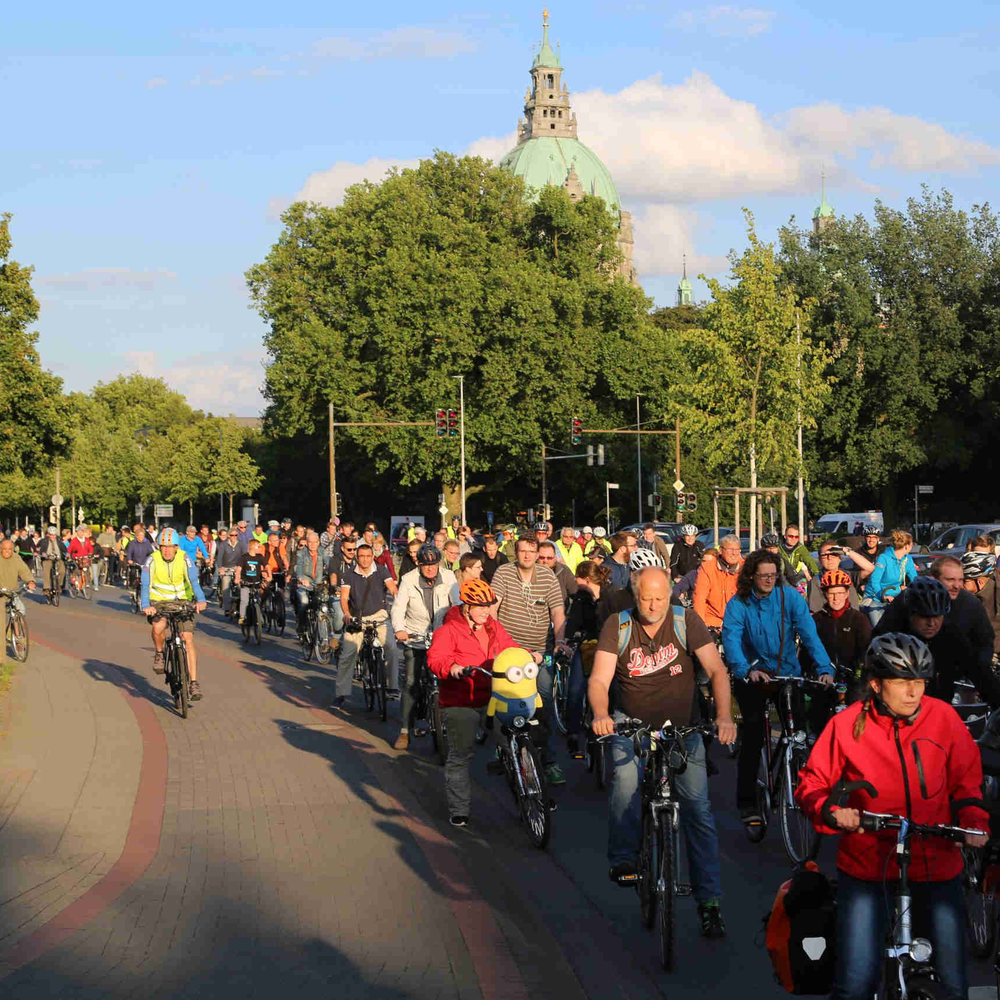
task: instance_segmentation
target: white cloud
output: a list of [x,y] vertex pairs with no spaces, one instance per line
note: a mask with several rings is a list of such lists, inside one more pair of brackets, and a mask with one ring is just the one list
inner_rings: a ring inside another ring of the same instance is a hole
[[284,76],[285,70],[274,70],[266,66],[260,66],[251,70],[251,76],[256,79],[261,80]]
[[140,290],[152,290],[161,288],[176,281],[178,276],[175,272],[166,269],[136,270],[126,268],[107,267],[85,269],[73,273],[46,275],[39,275],[35,280],[38,285],[56,291],[80,291],[117,289]]
[[722,5],[696,10],[690,10],[679,13],[676,20],[679,25],[689,30],[701,28],[716,36],[725,37],[753,37],[768,31],[777,15],[776,11],[757,8],[750,8]]
[[433,59],[448,58],[476,50],[475,41],[458,32],[444,32],[424,26],[413,25],[400,27],[369,38],[355,38],[344,36],[334,36],[322,39],[315,43],[312,55],[324,59],[349,60],[412,59]]
[[367,180],[374,182],[381,181],[390,168],[395,167],[402,169],[418,166],[420,161],[416,159],[398,160],[383,158],[372,158],[361,164],[340,161],[327,170],[314,173],[308,177],[304,185],[295,197],[294,201],[318,202],[332,207],[341,204],[345,190],[352,185]]
[[147,88],[153,89],[165,86],[168,84],[168,80],[163,77],[155,77],[148,80],[146,84]]
[[633,212],[633,229],[635,244],[635,261],[641,282],[644,275],[681,274],[683,257],[687,256],[688,277],[694,279],[698,273],[715,274],[729,270],[729,263],[725,256],[698,253],[696,247],[704,242],[703,226],[696,211],[690,208],[664,204],[648,204]]

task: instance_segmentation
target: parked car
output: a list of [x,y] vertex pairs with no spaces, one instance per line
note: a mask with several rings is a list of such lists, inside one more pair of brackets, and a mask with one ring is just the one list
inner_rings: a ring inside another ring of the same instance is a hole
[[[715,540],[714,527],[710,527],[699,533],[698,539],[706,549],[715,546]],[[750,551],[750,528],[740,528],[740,534],[741,554],[745,557]],[[720,541],[725,535],[735,534],[733,526],[719,526],[719,537]]]
[[668,553],[672,552],[672,546],[680,534],[680,530],[684,525],[680,522],[655,522],[646,522],[624,526],[618,530],[635,532],[641,539],[642,535],[643,523],[653,523],[655,533],[666,545]]
[[960,525],[950,528],[932,540],[927,547],[927,553],[932,557],[944,555],[954,555],[959,556],[965,552],[967,543],[973,538],[979,535],[989,535],[996,544],[1000,543],[1000,523],[977,523]]

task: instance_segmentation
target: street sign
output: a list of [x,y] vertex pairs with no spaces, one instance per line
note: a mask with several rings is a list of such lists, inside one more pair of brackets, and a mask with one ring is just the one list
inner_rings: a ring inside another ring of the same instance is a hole
[[619,489],[620,485],[617,483],[613,483],[608,482],[606,485],[608,489]]
[[155,504],[154,517],[156,518],[170,518],[174,516],[172,504]]
[[439,513],[443,516],[448,513],[448,507],[446,504],[442,503],[438,508]]
[[918,493],[923,494],[934,494],[934,485],[918,485],[917,488]]
[[494,521],[494,513],[492,510],[488,510],[486,513],[487,520],[490,525],[492,525]]
[[52,494],[51,501],[52,505],[57,506],[61,506],[64,501],[64,497],[58,493]]
[[683,481],[679,478],[672,484],[675,491],[679,493],[683,490],[685,485]]
[[140,519],[144,516],[144,505],[141,503],[136,503],[134,510],[135,516]]

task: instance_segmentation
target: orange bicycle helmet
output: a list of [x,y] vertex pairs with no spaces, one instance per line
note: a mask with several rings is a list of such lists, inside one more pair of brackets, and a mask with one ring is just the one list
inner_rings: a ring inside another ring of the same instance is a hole
[[838,569],[824,573],[820,579],[820,588],[823,590],[833,587],[851,588],[852,584],[851,577],[843,570]]
[[461,585],[459,591],[459,598],[462,603],[469,606],[489,607],[497,601],[496,595],[489,583],[479,578],[465,580]]

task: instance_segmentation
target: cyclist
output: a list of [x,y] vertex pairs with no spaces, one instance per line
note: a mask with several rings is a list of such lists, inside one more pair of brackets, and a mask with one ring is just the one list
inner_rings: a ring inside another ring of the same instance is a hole
[[334,586],[333,597],[331,604],[331,626],[334,636],[338,637],[338,644],[334,662],[339,662],[342,646],[342,641],[345,618],[341,601],[341,583],[346,573],[356,565],[356,556],[358,544],[352,534],[340,538],[326,549],[328,561],[327,570]]
[[[145,528],[141,525],[136,525],[134,535],[129,536],[129,541],[124,553],[126,566],[130,568],[127,572],[138,574],[154,550],[152,542],[147,538]],[[130,575],[125,582],[130,583]],[[135,567],[134,571],[130,567]]]
[[[988,657],[985,661],[979,650],[971,645],[969,633],[956,611],[958,600],[952,598],[944,582],[932,576],[917,578],[905,591],[902,599],[894,603],[874,629],[875,636],[891,632],[915,635],[928,645],[934,658],[935,674],[929,693],[950,703],[953,696],[955,681],[967,676],[992,708],[1000,707],[1000,682],[991,669],[992,642],[987,649]],[[977,605],[975,598],[962,588],[961,594]]]
[[604,565],[608,567],[611,572],[610,580],[613,585],[620,588],[628,588],[630,581],[629,561],[631,554],[637,549],[637,536],[631,532],[619,532],[611,537],[609,544],[609,554],[604,555]]
[[946,556],[933,560],[929,573],[944,585],[952,601],[949,616],[950,621],[963,635],[971,647],[974,655],[982,670],[990,671],[995,641],[995,634],[988,614],[982,602],[965,588],[965,573],[961,561],[951,556]]
[[832,660],[859,675],[865,653],[871,640],[872,630],[868,617],[849,604],[851,579],[848,573],[839,569],[823,572],[818,582],[825,597],[825,604],[812,615],[820,639]]
[[553,547],[557,560],[564,564],[572,577],[577,564],[583,559],[583,550],[577,543],[573,527],[566,526],[561,529],[559,540],[553,543]]
[[593,540],[594,534],[592,526],[584,526],[576,538],[576,542],[585,558],[589,545]]
[[993,660],[995,665],[1000,654],[1000,584],[1000,572],[998,568],[996,556],[991,553],[981,552],[973,550],[962,556],[965,589],[978,599],[985,609],[994,633]]
[[[36,586],[30,569],[21,557],[15,553],[15,545],[13,539],[4,539],[0,544],[0,588],[11,591],[16,591],[19,581],[25,582],[30,590],[34,590]],[[6,652],[6,601],[0,600],[0,665],[4,664]],[[19,598],[15,597],[14,600],[20,602]]]
[[54,526],[50,525],[46,530],[46,536],[39,546],[39,550],[42,562],[42,575],[44,594],[49,597],[51,586],[51,577],[53,562],[57,564],[57,573],[58,585],[61,591],[64,584],[66,572],[65,561],[65,554],[59,539],[59,530]]
[[267,546],[263,553],[266,566],[275,585],[280,590],[284,590],[285,581],[288,565],[285,554],[281,546],[278,530],[271,530],[267,538]]
[[[387,639],[387,596],[394,597],[397,592],[397,586],[385,566],[375,565],[372,547],[365,542],[357,546],[356,564],[348,567],[340,578],[340,604],[345,622],[352,619],[356,626],[376,624],[378,638],[384,649]],[[350,632],[345,631],[339,648],[335,706],[342,706],[351,692],[355,665],[362,641],[360,631]],[[346,554],[349,543],[345,538],[341,552]]]
[[[562,593],[554,573],[550,568],[538,564],[538,543],[532,535],[524,535],[516,541],[516,562],[499,567],[494,576],[492,586],[500,603],[496,615],[517,646],[529,651],[540,666],[538,677],[538,691],[542,698],[545,720],[552,719],[551,707],[553,678],[551,663],[542,663],[549,641],[550,625],[554,632],[554,643],[562,644],[565,621],[565,614]],[[555,726],[548,725],[546,757],[548,782],[552,785],[565,784],[565,776],[556,759],[558,743]]]
[[[431,545],[422,545],[417,555],[418,569],[401,579],[391,612],[391,622],[396,641],[405,644],[413,634],[425,634],[440,627],[451,604],[450,595],[455,583],[454,574],[440,565],[440,553]],[[410,728],[416,681],[418,660],[424,652],[404,645],[403,660],[405,671],[401,688],[401,704],[402,726],[394,746],[395,750],[406,750],[409,745]],[[414,736],[425,735],[422,731],[414,729]]]
[[885,612],[885,606],[895,600],[908,584],[913,582],[918,575],[910,553],[913,547],[913,539],[911,533],[896,528],[892,533],[892,548],[884,551],[877,559],[874,570],[866,581],[865,598],[862,604],[872,623],[876,627]]
[[819,568],[806,547],[802,542],[799,526],[795,524],[789,524],[785,530],[784,537],[779,546],[779,553],[785,566],[785,574],[789,579],[789,585],[799,589],[803,592],[805,585],[811,578],[819,573]]
[[[761,549],[749,555],[740,571],[736,596],[726,606],[722,635],[726,661],[735,681],[734,691],[743,715],[743,743],[739,755],[737,781],[737,805],[745,827],[763,823],[756,801],[756,774],[764,739],[765,683],[782,677],[803,675],[796,649],[797,637],[814,664],[820,681],[828,686],[833,696],[834,667],[821,641],[805,600],[794,587],[778,583],[781,558]],[[818,733],[825,723],[833,702],[814,695],[811,700],[810,721],[813,732]]]
[[887,547],[880,541],[880,530],[875,524],[866,524],[863,529],[863,539],[860,554],[874,565]]
[[[615,723],[633,718],[652,726],[661,726],[668,720],[681,727],[695,723],[696,662],[710,677],[718,709],[718,739],[727,745],[736,739],[736,728],[732,720],[730,682],[711,634],[693,611],[683,610],[687,641],[680,642],[674,628],[674,613],[669,604],[671,586],[667,570],[652,565],[638,574],[636,608],[625,625],[620,614],[611,614],[601,630],[587,691],[593,715],[592,729],[596,735],[610,737],[606,758],[610,768],[608,857],[612,882],[636,872],[641,839],[641,792],[644,761],[635,751],[632,738],[614,734]],[[708,794],[705,748],[700,733],[687,737],[688,767],[675,777],[675,788],[681,802],[681,818],[703,935],[716,938],[726,934],[720,906],[722,892],[718,840]],[[609,690],[613,681],[616,687],[616,709],[613,716],[609,707]],[[629,629],[622,653],[621,628]]]
[[605,553],[610,554],[610,544],[607,537],[607,531],[605,527],[597,525],[594,529],[594,536],[591,542],[584,547],[584,555],[588,558],[603,557]]
[[[835,717],[820,736],[801,774],[795,798],[820,831],[842,833],[838,847],[837,918],[838,946],[833,997],[848,1000],[870,998],[876,990],[886,930],[885,882],[900,875],[894,859],[896,832],[860,833],[859,809],[907,815],[914,822],[928,824],[953,823],[953,807],[961,826],[987,831],[989,815],[981,806],[982,769],[979,750],[953,707],[924,693],[935,663],[927,646],[916,637],[889,632],[873,640],[866,656],[866,689],[864,699]],[[913,898],[914,934],[932,939],[936,966],[948,997],[966,999],[965,928],[962,879],[963,859],[958,844],[927,836],[913,852],[909,872]],[[833,809],[837,828],[827,829],[821,811],[840,781],[866,780],[878,790],[877,800],[860,790],[853,793],[849,802]],[[988,837],[966,836],[970,847],[983,847]]]
[[652,551],[662,559],[665,567],[670,563],[670,553],[665,542],[656,534],[655,527],[652,522],[647,522],[642,525],[642,536],[636,540],[638,547]]
[[261,546],[256,537],[251,537],[248,542],[248,551],[240,560],[235,569],[234,578],[234,585],[239,587],[240,602],[238,623],[242,626],[245,622],[246,615],[250,597],[250,584],[265,584],[271,580],[271,574],[261,550]]
[[[859,589],[862,583],[874,570],[874,565],[861,555],[850,548],[843,548],[830,540],[821,544],[819,550],[820,573],[824,574],[837,570],[844,572],[850,580],[849,595],[850,608],[856,609],[860,606]],[[806,596],[811,612],[819,611],[825,605],[825,594],[820,585],[819,576],[814,576],[809,582]],[[841,571],[841,561],[846,556],[858,567]]]
[[218,589],[217,593],[222,595],[223,615],[230,616],[232,609],[232,600],[231,583],[237,567],[243,554],[239,544],[238,536],[235,527],[227,529],[223,527],[219,531],[219,535],[215,558],[218,578],[217,585]]
[[[194,565],[179,548],[178,532],[171,528],[165,528],[160,532],[158,549],[150,555],[143,567],[141,587],[141,607],[150,621],[154,648],[153,669],[155,674],[163,674],[165,670],[163,650],[167,621],[158,614],[157,604],[195,600],[197,612],[205,611],[206,603]],[[200,700],[202,696],[197,678],[197,659],[194,638],[194,620],[179,622],[180,631],[186,647],[190,680],[189,697],[191,701]]]
[[669,559],[670,574],[673,582],[677,583],[685,576],[700,565],[704,551],[704,545],[697,539],[698,531],[697,525],[686,523],[680,528],[680,537],[674,544]]
[[460,590],[461,604],[450,608],[445,614],[441,626],[436,629],[427,656],[427,666],[440,680],[439,699],[448,736],[448,753],[444,769],[445,790],[451,826],[466,827],[469,821],[472,792],[469,768],[477,743],[477,734],[483,724],[485,707],[491,697],[491,680],[480,673],[464,676],[465,668],[478,666],[490,669],[494,658],[505,649],[516,646],[516,642],[490,612],[498,596],[485,580],[467,580]]
[[629,582],[626,588],[614,589],[608,600],[608,612],[612,614],[634,607],[635,603],[636,586],[638,575],[643,569],[653,566],[665,569],[666,565],[660,556],[650,549],[642,548],[636,548],[630,555],[628,566],[629,570]]
[[[85,572],[91,572],[93,585],[97,590],[97,564],[93,559],[94,549],[90,534],[86,526],[82,524],[77,527],[75,536],[70,540],[67,553],[69,558],[77,563],[80,570],[81,575]],[[90,559],[90,564],[85,566],[83,560]]]
[[200,529],[198,535],[208,554],[208,558],[206,564],[211,571],[211,584],[214,586],[217,575],[215,571],[215,557],[218,543],[215,534],[208,526],[203,524]]
[[424,543],[415,538],[407,542],[406,550],[401,557],[399,569],[399,576],[400,582],[409,573],[415,570],[418,565],[417,558],[418,554]]
[[556,543],[546,541],[538,544],[538,564],[552,570],[556,577],[563,599],[564,608],[568,607],[569,598],[577,589],[574,573],[570,571],[567,563],[558,560]]
[[739,541],[735,535],[729,534],[720,539],[718,557],[714,560],[704,560],[698,571],[693,598],[693,609],[709,628],[721,629],[726,608],[737,589],[737,581],[743,563]]
[[[317,587],[325,583],[333,584],[334,580],[328,569],[328,560],[321,551],[319,534],[310,529],[306,535],[306,545],[298,549],[297,554],[292,595],[296,608],[299,641],[304,642],[308,632],[308,609],[310,600]],[[329,636],[319,636],[322,643],[329,642]]]
[[498,568],[508,562],[507,557],[500,551],[496,535],[486,533],[483,537],[483,578],[488,582],[492,582],[493,577]]

